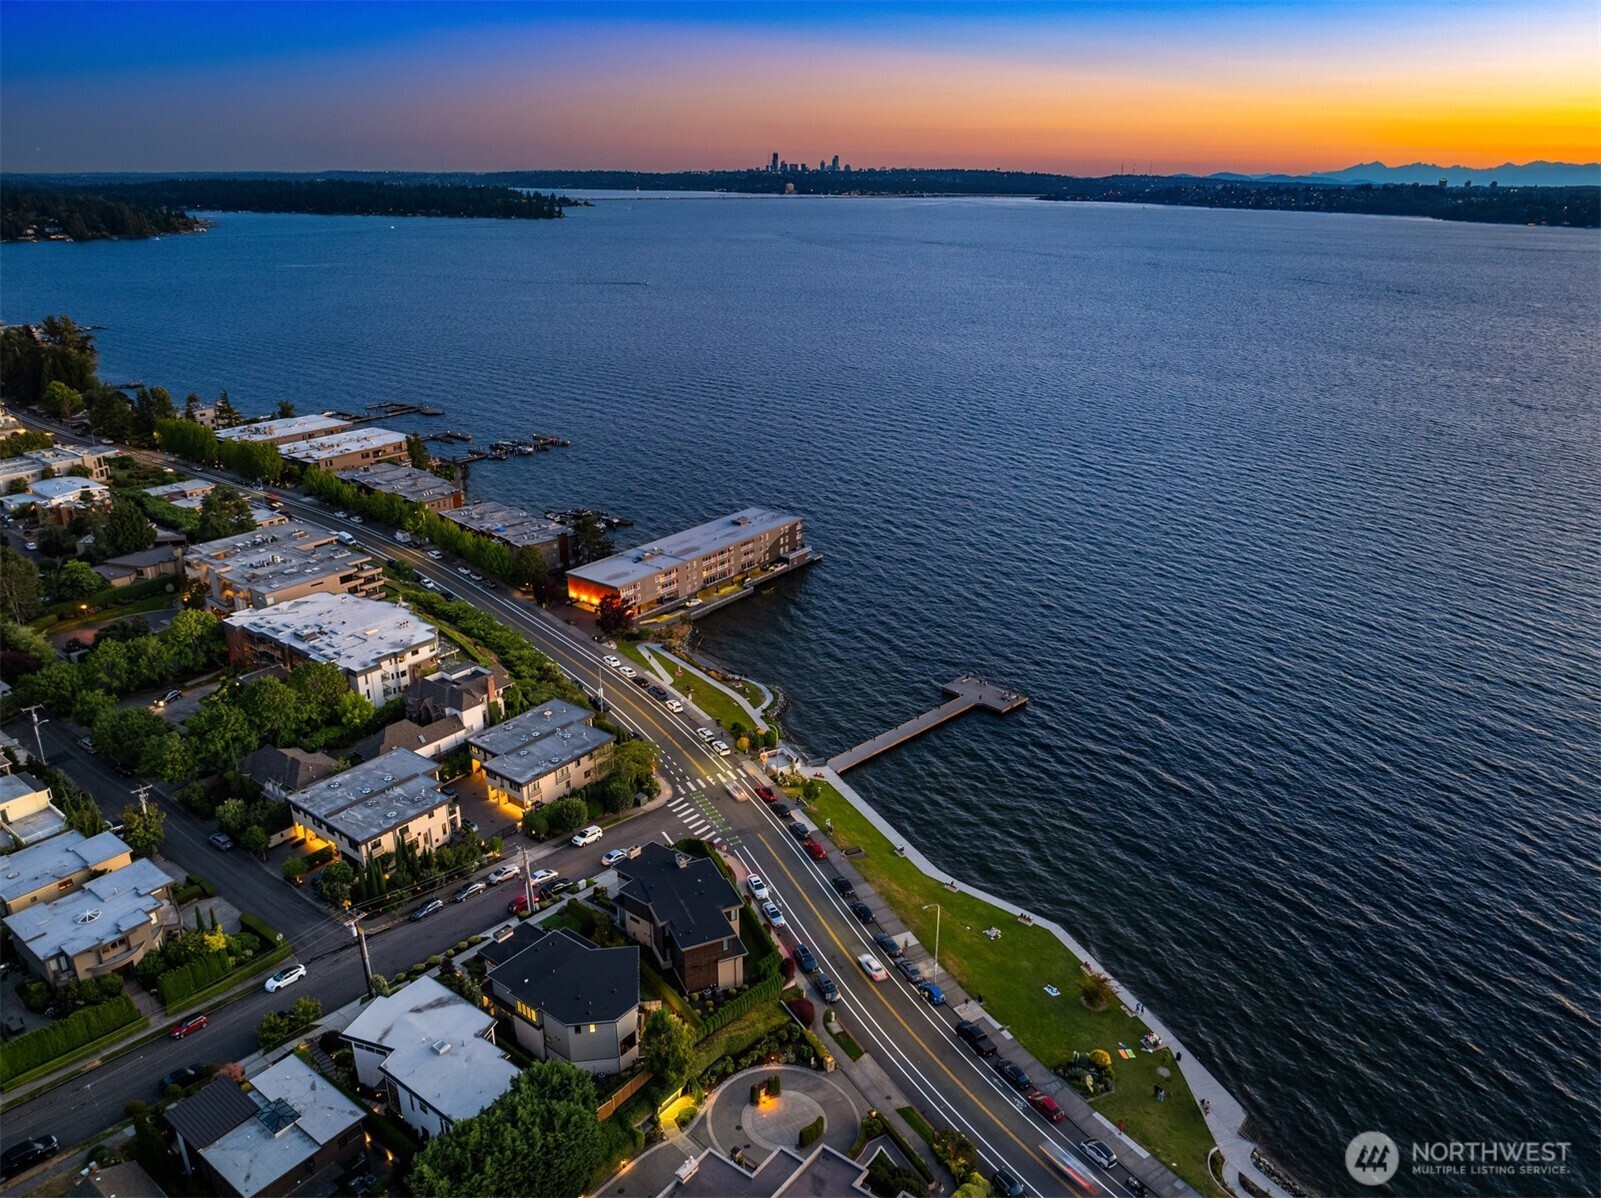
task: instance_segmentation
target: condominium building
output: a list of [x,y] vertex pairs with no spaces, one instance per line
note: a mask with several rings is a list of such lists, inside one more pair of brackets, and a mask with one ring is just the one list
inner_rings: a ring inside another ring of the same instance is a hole
[[293,521],[268,529],[261,529],[193,546],[184,554],[185,573],[205,590],[208,607],[221,615],[254,608],[268,608],[311,595],[351,595],[368,599],[382,594],[381,564],[365,551],[340,544],[334,532]]
[[51,902],[81,889],[94,878],[129,865],[132,861],[131,848],[109,830],[88,838],[75,830],[68,830],[45,841],[13,853],[5,858],[0,876],[0,913],[10,915],[39,904]]
[[811,554],[804,542],[801,517],[752,506],[726,517],[567,571],[569,599],[581,607],[595,609],[606,597],[616,597],[640,614],[682,603],[707,587],[748,576],[767,567],[798,563]]
[[531,547],[538,549],[552,569],[565,569],[570,563],[570,532],[567,526],[494,501],[478,501],[467,507],[443,513],[446,518],[468,530],[501,542],[515,549]]
[[460,827],[460,814],[456,802],[437,787],[438,764],[407,749],[398,749],[312,784],[288,798],[297,830],[334,844],[349,861],[362,866],[384,853],[394,852],[402,839],[422,851],[442,846]]
[[113,499],[111,489],[104,483],[93,479],[76,476],[40,478],[31,484],[23,492],[0,495],[0,504],[9,513],[30,506],[36,508],[41,521],[64,525],[80,512],[91,509],[109,507]]
[[81,888],[55,901],[29,906],[5,917],[3,921],[20,955],[34,973],[53,985],[109,974],[136,965],[148,951],[178,929],[179,915],[170,898],[174,880],[150,860],[139,860],[86,881]]
[[492,797],[531,809],[559,798],[602,776],[615,737],[592,726],[594,712],[554,699],[534,709],[467,737],[474,772],[482,771]]
[[9,491],[15,483],[26,486],[46,478],[65,476],[71,469],[82,468],[94,480],[104,482],[109,479],[109,459],[118,453],[114,449],[95,446],[56,446],[48,448],[30,451],[0,463],[0,492]]
[[436,512],[443,512],[461,507],[464,499],[460,486],[428,471],[404,464],[386,461],[340,472],[338,476],[364,492],[394,495],[408,502],[421,504]]
[[[8,772],[0,776],[0,836],[0,847],[33,845],[57,835],[66,828],[66,817],[53,803],[50,789],[28,774]],[[16,859],[11,857],[4,864],[11,865]]]
[[353,422],[326,414],[307,415],[255,422],[217,430],[218,440],[267,443],[283,446],[335,435],[353,427]]
[[406,437],[400,433],[378,428],[353,428],[330,436],[295,442],[281,447],[285,459],[307,467],[314,467],[328,473],[336,473],[380,462],[401,460],[407,457]]
[[228,616],[223,623],[231,660],[251,665],[276,664],[288,670],[307,662],[328,662],[343,671],[353,691],[378,706],[403,694],[412,681],[433,671],[439,654],[439,631],[403,606],[347,595],[313,594],[264,609],[245,609]]

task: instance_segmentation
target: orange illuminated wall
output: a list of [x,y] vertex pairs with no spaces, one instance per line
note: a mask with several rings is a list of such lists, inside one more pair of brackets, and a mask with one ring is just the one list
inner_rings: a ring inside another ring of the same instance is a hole
[[618,589],[569,575],[568,580],[569,600],[578,606],[591,610],[597,609],[603,597],[618,595]]

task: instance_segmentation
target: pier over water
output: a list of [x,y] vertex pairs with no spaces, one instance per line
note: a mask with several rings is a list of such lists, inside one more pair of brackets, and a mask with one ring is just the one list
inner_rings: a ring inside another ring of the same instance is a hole
[[974,708],[981,708],[998,715],[1008,714],[1027,704],[1028,696],[996,686],[976,677],[964,675],[942,686],[942,691],[951,697],[947,702],[866,741],[828,760],[827,766],[837,772],[843,772]]

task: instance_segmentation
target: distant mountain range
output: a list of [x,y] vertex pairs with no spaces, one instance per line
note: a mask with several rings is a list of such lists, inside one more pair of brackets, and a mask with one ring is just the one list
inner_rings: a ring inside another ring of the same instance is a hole
[[1343,169],[1304,175],[1269,174],[1251,175],[1220,171],[1206,177],[1215,179],[1263,182],[1344,184],[1437,184],[1443,177],[1452,187],[1471,182],[1477,187],[1495,182],[1503,186],[1601,186],[1601,162],[1579,164],[1539,160],[1523,164],[1505,163],[1493,168],[1470,168],[1459,165],[1446,166],[1418,162],[1392,167],[1380,162],[1361,163]]

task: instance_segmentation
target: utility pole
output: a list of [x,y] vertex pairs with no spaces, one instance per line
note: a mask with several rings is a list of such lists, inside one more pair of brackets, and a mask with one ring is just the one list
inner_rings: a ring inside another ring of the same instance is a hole
[[147,796],[152,787],[151,783],[144,783],[131,791],[138,799],[142,813],[148,814],[148,807]]
[[43,749],[40,729],[48,720],[41,721],[38,714],[40,705],[33,705],[22,710],[31,716],[36,739],[36,744],[38,751],[38,759],[41,765],[48,764],[46,756]]
[[942,908],[939,903],[925,904],[921,909],[926,910],[931,907],[936,910],[936,934],[933,958],[933,975],[937,977],[938,969],[939,945]]
[[523,880],[527,913],[531,915],[534,909],[533,895],[529,875],[527,848],[526,843],[521,848],[521,869]]
[[369,997],[375,997],[373,983],[373,976],[367,944],[364,933],[357,918],[352,920],[349,926],[358,944],[363,968],[366,987]]

